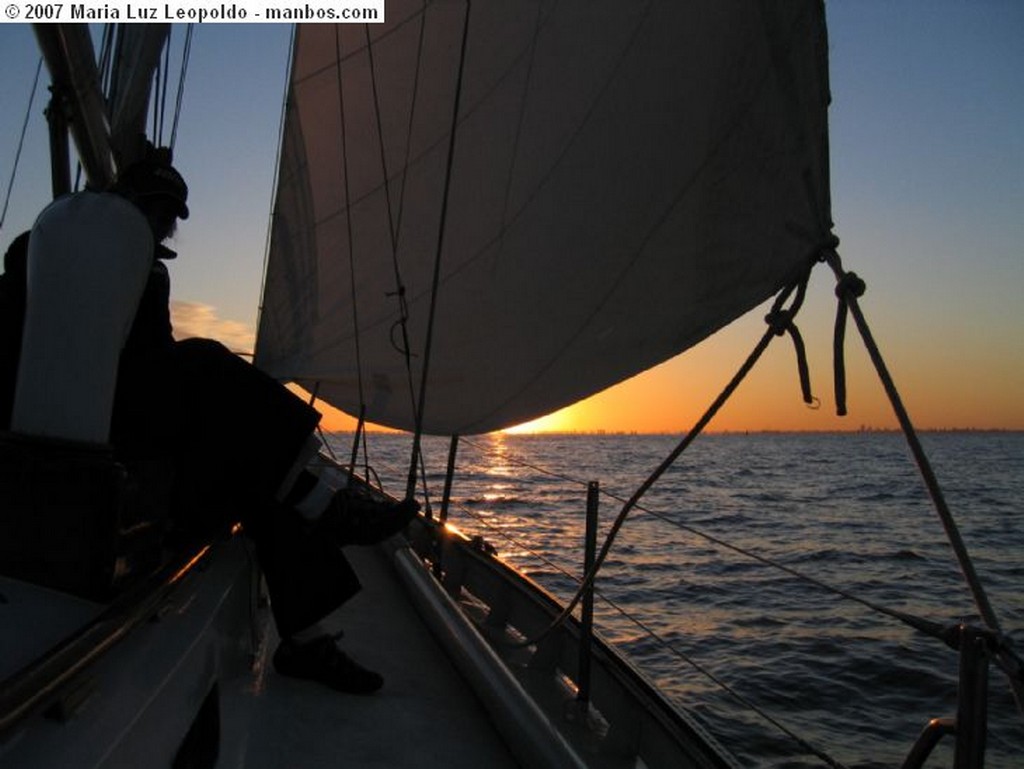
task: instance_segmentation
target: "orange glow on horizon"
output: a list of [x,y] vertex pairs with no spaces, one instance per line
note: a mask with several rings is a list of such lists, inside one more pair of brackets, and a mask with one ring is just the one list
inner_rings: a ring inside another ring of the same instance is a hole
[[[862,344],[852,331],[847,333],[846,354],[848,416],[840,417],[835,414],[832,348],[833,305],[827,300],[815,323],[808,317],[801,326],[807,349],[815,407],[806,406],[802,401],[793,346],[787,338],[775,339],[753,370],[707,427],[708,432],[763,432],[898,430],[896,417]],[[682,355],[568,407],[502,431],[511,434],[552,433],[684,433],[692,428],[734,375],[763,333],[763,321],[755,311]],[[976,344],[969,353],[951,361],[942,345],[927,345],[903,329],[904,334],[878,340],[914,426],[921,430],[1024,430],[1024,401],[1018,395],[1024,384],[1024,358]],[[324,415],[322,426],[326,431],[354,431],[356,419],[319,401],[315,406]],[[370,424],[367,430],[382,431],[389,429]],[[304,398],[310,397],[300,388],[291,388]]]

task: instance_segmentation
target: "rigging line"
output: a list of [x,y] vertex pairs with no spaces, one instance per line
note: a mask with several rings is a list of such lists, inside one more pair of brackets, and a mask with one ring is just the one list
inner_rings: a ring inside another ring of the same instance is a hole
[[403,171],[401,184],[399,192],[397,219],[395,223],[396,240],[401,231],[401,226],[404,210],[406,183],[411,155],[412,140],[415,114],[419,90],[421,68],[425,35],[426,19],[426,7],[425,2],[421,7],[420,14],[420,26],[415,60],[416,64],[414,73],[409,114],[406,130],[406,144],[402,167]]
[[43,60],[41,55],[37,64],[30,95],[17,146],[13,165],[5,196],[3,208],[0,214],[0,230],[5,222],[23,147],[29,121],[31,116],[32,108],[37,91]]
[[257,339],[254,348],[258,348],[259,330],[261,326],[269,267],[269,260],[272,241],[275,200],[281,169],[283,140],[289,100],[291,89],[291,78],[293,69],[296,44],[297,25],[292,25],[290,33],[286,67],[285,84],[280,113],[277,138],[275,145],[275,157],[267,226],[265,238],[260,295],[257,308]]
[[[409,312],[405,289],[398,260],[398,242],[401,214],[404,207],[404,193],[411,139],[413,117],[419,78],[425,18],[425,12],[421,16],[420,32],[413,91],[406,142],[406,154],[399,201],[398,223],[396,224],[391,204],[391,195],[385,151],[381,113],[375,65],[369,25],[364,26],[380,156],[382,177],[391,247],[391,256],[396,288],[394,294],[398,301],[399,319],[392,327],[392,344],[403,354],[411,410],[413,414],[417,413],[415,390],[411,361],[411,348],[408,331]],[[393,337],[395,327],[400,328],[402,337],[401,345],[395,344]],[[421,472],[425,479],[425,465],[421,454],[420,458]]]
[[[765,332],[741,367],[703,415],[677,446],[650,475],[624,505],[611,527],[590,571],[571,601],[546,629],[540,632],[535,638],[529,639],[518,645],[527,646],[536,643],[549,634],[570,615],[585,593],[592,586],[610,551],[616,537],[629,514],[643,496],[701,433],[731,396],[758,361],[776,335],[775,329],[770,326]],[[773,313],[779,311],[798,284],[792,284],[780,292],[773,305]]]
[[798,287],[796,297],[791,307],[787,310],[773,310],[765,319],[774,330],[778,337],[788,333],[792,340],[796,354],[798,373],[803,398],[804,402],[813,408],[818,408],[818,401],[813,396],[811,389],[809,370],[805,348],[801,335],[793,319],[805,299],[809,271]]
[[947,637],[947,628],[942,624],[883,606],[811,576],[805,573],[750,550],[734,544],[681,522],[674,520],[667,515],[638,505],[637,509],[647,513],[672,526],[700,537],[716,545],[778,570],[821,589],[862,605],[869,609],[897,620],[931,637],[945,641]]
[[113,73],[122,71],[123,51],[124,38],[126,34],[126,26],[111,24],[111,41],[112,51],[108,65],[109,80],[106,94],[108,112],[116,101],[118,85],[118,80]]
[[471,0],[466,0],[464,19],[455,94],[453,102],[452,117],[438,231],[438,238],[435,258],[425,342],[418,405],[415,416],[416,426],[413,449],[406,489],[406,496],[410,498],[415,487],[417,470],[416,465],[416,458],[420,453],[427,384],[440,277],[441,259],[443,251],[450,192],[458,117],[462,93],[462,86],[468,43]]
[[360,446],[360,436],[363,436],[362,446],[364,463],[367,468],[366,479],[369,483],[369,463],[368,450],[365,438],[365,423],[366,405],[364,371],[361,341],[361,327],[359,321],[356,287],[355,254],[352,215],[350,180],[347,147],[347,130],[344,91],[344,83],[341,70],[343,61],[340,40],[341,26],[335,25],[336,78],[337,82],[340,129],[340,137],[343,166],[347,244],[348,248],[350,284],[350,300],[352,309],[353,341],[357,374],[357,387],[359,399],[359,421],[352,449],[350,472],[354,473]]
[[108,110],[111,102],[111,94],[110,96],[111,82],[113,41],[114,24],[104,25],[101,41],[98,68],[100,75],[101,92],[104,94]]
[[[855,291],[858,297],[864,293],[865,285],[860,279],[856,278],[859,282],[853,285],[837,285],[836,292],[838,299],[836,317],[833,336],[833,375],[836,410],[837,416],[845,416],[847,412],[847,400],[845,354],[845,339],[848,304],[846,297],[846,292]],[[853,280],[856,276],[849,272],[847,277],[843,279],[843,283]]]
[[[388,222],[392,229],[392,259],[395,278],[397,300],[399,304],[399,319],[396,324],[401,329],[402,339],[401,351],[404,358],[411,411],[415,415],[419,414],[411,362],[411,345],[408,332],[409,311],[405,288],[402,279],[398,259],[398,245],[404,211],[406,186],[416,106],[418,96],[426,23],[426,3],[420,7],[420,24],[415,61],[416,65],[414,75],[406,137],[402,179],[399,194],[397,219],[392,223],[386,165],[382,137],[380,142],[386,194],[388,198]],[[430,505],[430,496],[422,450],[416,447],[414,457],[418,453],[425,505],[429,513]],[[377,104],[375,71],[371,59],[375,104]],[[378,130],[381,130],[379,106],[377,107]]]
[[[595,586],[594,591],[603,601],[650,637],[655,642],[723,690],[746,708],[752,711],[802,747],[806,752],[820,759],[830,766],[841,768],[846,766],[827,755],[758,706],[756,702],[740,694],[730,684],[658,634],[638,617],[623,607]],[[504,529],[500,528],[476,512],[462,505],[458,505],[459,510],[512,545],[518,548],[574,583],[583,584],[582,578],[556,563],[545,555],[530,547]],[[609,494],[612,499],[621,499]],[[524,463],[527,468],[532,466]],[[562,477],[552,473],[556,477]]]
[[811,744],[735,689],[724,680],[659,635],[645,623],[624,609],[608,597],[599,593],[602,599],[626,619],[636,625],[654,641],[671,654],[676,656],[713,682],[745,707],[752,711],[795,742],[807,752],[815,756],[836,769],[845,769],[845,765]]
[[[915,430],[864,316],[855,292],[846,290],[845,301],[854,318],[870,357],[882,382],[937,512],[969,586],[980,614],[990,629],[1000,632],[1000,626],[977,573],[927,456],[916,434]],[[833,249],[824,257],[842,286],[850,285],[837,252]]]
[[350,190],[347,145],[346,116],[343,82],[341,70],[342,61],[340,39],[340,25],[335,25],[336,78],[337,82],[340,126],[340,138],[343,168],[346,220],[349,271],[350,275],[350,298],[352,310],[354,351],[356,360],[358,394],[361,409],[365,406],[363,369],[360,336],[361,337],[357,303],[354,241],[350,200]]
[[174,111],[169,146],[173,150],[175,145],[178,127],[183,104],[185,86],[190,59],[194,28],[193,24],[187,24],[184,42]]
[[365,24],[364,28],[372,94],[381,168],[386,211],[393,260],[397,252],[397,235],[394,225],[394,219],[391,202],[390,186],[386,158],[379,96],[373,50],[373,46],[370,36],[370,24]]
[[[931,637],[945,641],[947,635],[945,626],[939,623],[882,606],[781,563],[674,519],[662,512],[637,504],[634,509],[653,516],[667,524],[767,566],[777,569],[823,590],[860,604],[867,608],[897,620]],[[504,459],[547,476],[576,485],[587,486],[586,482],[573,477],[551,471],[515,456],[502,455]],[[602,486],[599,493],[623,505],[628,499],[609,491]],[[463,437],[462,441],[488,455],[496,453],[483,446]]]
[[[844,270],[837,250],[833,246],[825,252],[823,259],[829,264],[844,292],[844,297],[849,311],[853,316],[865,346],[874,365],[902,429],[934,507],[939,517],[980,614],[988,628],[1002,636],[1000,625],[972,561],[927,455],[922,446],[894,382],[871,332],[859,303],[856,280],[847,277],[851,274]],[[1018,711],[1024,715],[1024,681],[1017,677],[1008,677]],[[1009,664],[1004,655],[1000,654],[1000,661]]]
[[163,146],[164,129],[166,120],[166,109],[170,78],[170,41],[171,29],[168,32],[168,38],[163,48],[164,60],[162,65],[164,70],[162,91],[160,102],[160,123],[159,146]]
[[167,82],[169,75],[166,59],[170,44],[169,39],[163,50],[163,60],[158,58],[154,75],[155,79],[153,90],[154,97],[153,104],[153,116],[152,139],[154,146],[162,146],[162,136],[166,104]]
[[153,99],[152,108],[152,122],[150,130],[155,144],[159,145],[158,137],[159,125],[160,100],[158,96],[161,90],[160,84],[163,71],[162,67],[158,62],[154,74],[153,94],[157,97]]

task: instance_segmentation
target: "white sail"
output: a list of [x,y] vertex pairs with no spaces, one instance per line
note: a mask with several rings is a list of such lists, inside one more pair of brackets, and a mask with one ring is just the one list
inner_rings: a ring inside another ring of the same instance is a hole
[[[410,384],[417,390],[422,370],[435,259],[441,262],[423,425],[426,433],[471,434],[520,423],[576,401],[680,353],[770,296],[805,268],[830,229],[826,116],[828,93],[823,9],[819,0],[667,2],[431,2],[389,0],[386,25],[298,28],[256,362],[271,374],[316,387],[320,398],[373,422],[408,429],[415,425]],[[399,284],[408,305],[411,373],[401,350]]]

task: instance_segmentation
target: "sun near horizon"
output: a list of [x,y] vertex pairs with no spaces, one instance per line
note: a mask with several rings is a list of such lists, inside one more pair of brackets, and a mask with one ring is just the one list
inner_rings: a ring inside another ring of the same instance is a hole
[[[899,425],[872,364],[859,340],[847,339],[846,354],[848,416],[838,417],[835,412],[832,339],[833,305],[828,303],[801,324],[808,355],[814,404],[803,404],[792,344],[785,337],[773,342],[750,374],[707,427],[706,432],[851,432],[898,429]],[[1024,386],[1024,356],[1007,339],[962,340],[953,348],[948,334],[933,343],[925,322],[899,325],[899,335],[886,328],[876,336],[916,430],[1024,430],[1024,400],[1018,395]],[[675,434],[689,432],[734,375],[764,330],[760,315],[756,310],[685,353],[588,398],[544,416],[504,429],[509,434],[562,433],[604,433]],[[177,302],[172,308],[176,331],[219,339],[235,349],[252,349],[253,330],[219,318],[213,308]],[[354,432],[358,420],[322,401],[314,403],[323,416],[321,427],[328,432]],[[391,428],[368,423],[367,431],[394,432]],[[300,387],[288,386],[307,402],[311,395]]]
[[[788,349],[767,360],[761,370],[754,371],[708,425],[706,432],[853,432],[900,429],[892,407],[874,372],[854,364],[848,376],[848,415],[836,416],[831,366],[812,374],[813,405],[803,403],[795,367]],[[709,366],[692,352],[693,361],[683,356],[558,411],[502,430],[507,434],[585,433],[618,433],[659,434],[687,432],[697,423],[731,377],[722,366]],[[955,371],[939,375],[910,369],[901,396],[916,430],[1024,430],[1024,408],[1015,393],[992,382],[982,398],[974,381],[960,382]],[[331,432],[355,431],[357,419],[321,401],[313,404],[323,414],[322,429]],[[368,432],[396,432],[390,428],[368,423]],[[290,388],[308,401],[309,393],[291,384]]]

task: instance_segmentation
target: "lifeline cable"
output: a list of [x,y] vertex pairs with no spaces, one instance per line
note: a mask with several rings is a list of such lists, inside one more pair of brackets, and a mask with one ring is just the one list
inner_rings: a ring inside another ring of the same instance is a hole
[[[745,707],[755,713],[810,754],[815,756],[836,769],[845,769],[845,765],[810,743],[747,697],[740,693],[726,681],[661,636],[641,620],[622,607],[595,586],[594,591],[602,600],[627,620],[639,628],[656,643],[703,675]],[[558,573],[579,585],[583,584],[581,578],[502,529],[497,527],[470,509],[460,506],[461,510],[485,527]],[[647,512],[666,522],[772,566],[777,566],[773,562],[684,525],[679,524],[660,514],[637,505],[637,509]],[[584,483],[563,475],[550,472],[531,464],[516,460],[518,464],[537,470],[549,476],[574,483]],[[625,501],[621,498],[602,490],[602,494],[618,501]],[[830,586],[807,577],[812,583],[831,590]],[[470,444],[476,448],[483,449],[478,444]],[[780,566],[786,571],[793,571]]]
[[792,292],[807,281],[806,273],[800,280],[782,290],[775,301],[768,317],[769,327],[738,371],[699,420],[676,447],[650,475],[624,505],[611,527],[590,571],[585,577],[573,598],[547,628],[534,637],[516,644],[523,647],[536,644],[567,619],[581,599],[584,593],[591,588],[610,551],[616,537],[629,514],[643,496],[701,433],[731,396],[756,364],[777,333],[777,326],[770,319],[779,317],[783,313],[788,313],[790,321],[798,308],[803,297],[799,290],[793,305],[787,309],[782,308]]

